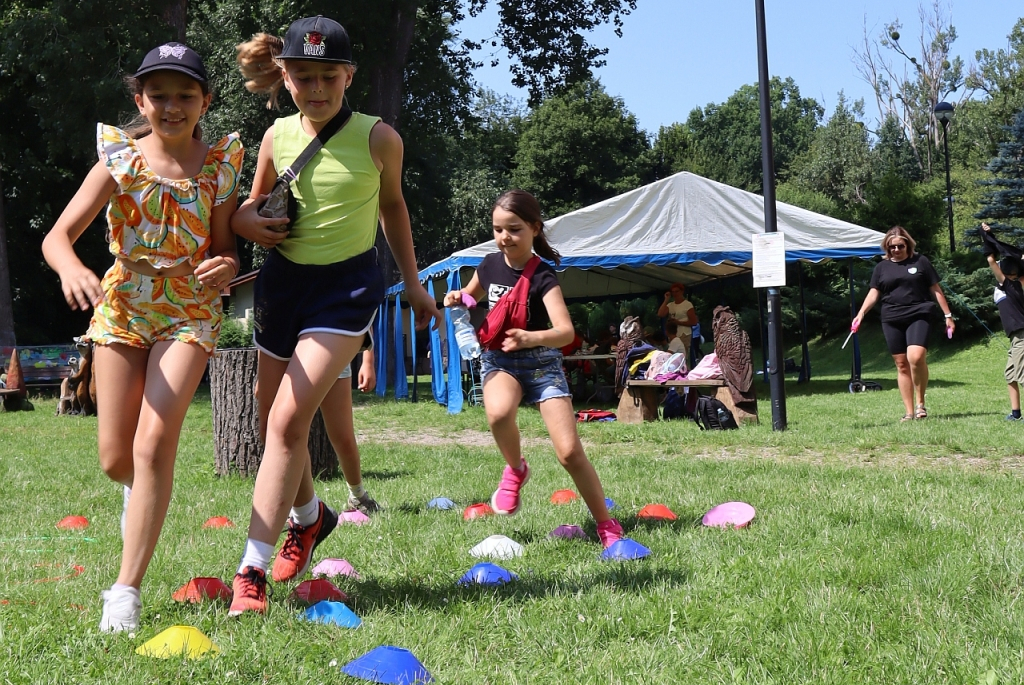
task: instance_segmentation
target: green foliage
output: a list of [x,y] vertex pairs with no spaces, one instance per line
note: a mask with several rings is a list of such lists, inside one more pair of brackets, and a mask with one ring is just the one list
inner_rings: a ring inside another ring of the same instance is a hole
[[608,198],[641,185],[646,176],[642,162],[649,145],[634,116],[627,112],[621,99],[608,95],[597,81],[574,86],[564,93],[547,99],[531,113],[525,125],[515,159],[516,167],[512,175],[512,184],[532,192],[538,199],[547,215],[553,217]]
[[864,115],[863,102],[859,100],[850,105],[841,92],[836,107],[827,124],[816,129],[809,149],[793,163],[794,182],[803,188],[820,193],[832,201],[838,214],[831,215],[848,219],[854,212],[856,206],[865,203],[865,190],[871,179],[871,152],[867,129],[862,120]]
[[253,319],[251,313],[245,318],[244,322],[236,318],[233,305],[225,312],[222,322],[220,334],[217,343],[218,349],[250,348],[254,346],[253,339]]
[[[0,172],[3,176],[7,245],[17,338],[20,344],[46,344],[83,334],[90,314],[69,311],[60,290],[59,281],[42,260],[40,246],[43,238],[96,160],[96,122],[115,124],[128,120],[135,109],[120,80],[125,69],[134,69],[148,50],[170,37],[170,30],[162,25],[151,2],[131,0],[115,4],[93,0],[26,0],[2,5],[0,12],[0,109],[5,117],[0,141]],[[111,262],[104,239],[104,223],[100,218],[82,235],[75,248],[87,266],[102,274]]]
[[917,185],[891,171],[872,181],[865,190],[867,202],[858,209],[857,223],[883,232],[896,225],[903,226],[914,238],[917,243],[917,252],[933,255],[941,248],[943,220],[946,212],[944,178],[940,187],[938,181],[930,186]]
[[[501,21],[496,33],[511,60],[512,84],[529,90],[531,107],[539,105],[544,97],[565,87],[588,81],[592,78],[592,67],[605,65],[602,59],[608,49],[593,46],[586,35],[601,25],[611,23],[617,36],[622,34],[622,17],[636,9],[637,0],[496,0]],[[488,0],[469,0],[470,13],[476,15],[487,5]]]
[[990,189],[984,193],[981,206],[975,216],[980,219],[994,219],[991,225],[1000,238],[1009,242],[1017,242],[1024,238],[1024,108],[1015,117],[1013,123],[1007,127],[1007,140],[999,144],[999,154],[988,163],[987,168],[994,178],[978,180],[980,186]]
[[984,332],[983,321],[989,330],[1002,336],[1002,330],[998,310],[993,299],[994,277],[987,265],[980,268],[962,270],[946,260],[936,260],[935,266],[942,276],[941,284],[952,312],[956,320],[957,334],[974,335]]
[[[762,192],[762,174],[759,97],[757,85],[743,85],[722,104],[712,104],[692,110],[685,125],[697,143],[693,156],[679,163],[706,177],[753,192]],[[791,78],[782,80],[774,76],[769,84],[776,174],[779,181],[787,180],[790,166],[797,157],[809,148],[816,128],[824,110],[814,99],[802,97],[796,84]]]

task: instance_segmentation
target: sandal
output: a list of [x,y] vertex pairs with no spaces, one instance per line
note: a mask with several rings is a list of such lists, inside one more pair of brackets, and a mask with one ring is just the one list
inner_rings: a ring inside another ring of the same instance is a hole
[[927,410],[924,404],[918,404],[915,413],[914,418],[918,419],[922,419],[927,418],[928,414]]
[[910,414],[908,413],[903,416],[900,420],[900,422],[905,422],[914,420],[915,418],[914,414]]

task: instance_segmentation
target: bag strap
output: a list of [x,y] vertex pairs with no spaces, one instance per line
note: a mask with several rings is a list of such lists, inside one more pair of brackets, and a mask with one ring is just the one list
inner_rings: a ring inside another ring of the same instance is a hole
[[289,182],[295,180],[303,168],[320,149],[342,128],[352,115],[352,110],[344,106],[318,133],[291,165],[287,167],[278,176]]
[[530,280],[538,267],[541,261],[540,257],[536,255],[533,255],[525,267],[521,276],[522,279]]

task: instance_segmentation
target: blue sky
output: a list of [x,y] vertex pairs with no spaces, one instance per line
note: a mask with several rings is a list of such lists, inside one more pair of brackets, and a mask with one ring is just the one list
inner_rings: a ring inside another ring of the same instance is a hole
[[[622,98],[628,110],[637,116],[641,127],[653,135],[660,126],[685,120],[692,108],[726,100],[740,85],[757,82],[757,64],[754,1],[722,0],[701,3],[682,0],[639,0],[637,10],[624,19],[623,38],[618,38],[605,26],[593,33],[594,43],[608,48],[607,65],[595,72],[609,93]],[[917,0],[781,0],[765,2],[769,69],[772,76],[793,77],[803,95],[817,99],[830,115],[841,89],[849,99],[864,98],[867,118],[873,121],[879,115],[869,86],[860,77],[854,63],[854,49],[862,47],[865,23],[872,39],[879,35],[885,24],[899,17],[903,24],[901,43],[909,51],[917,46],[921,27]],[[970,64],[977,50],[1007,48],[1006,37],[1024,10],[1019,2],[1008,0],[954,0],[945,6],[958,35],[952,51]],[[492,69],[486,56],[475,75],[481,86],[525,100],[525,93],[512,88],[507,58],[500,52],[501,65]],[[492,2],[485,15],[460,23],[463,36],[476,40],[491,36],[497,21]]]

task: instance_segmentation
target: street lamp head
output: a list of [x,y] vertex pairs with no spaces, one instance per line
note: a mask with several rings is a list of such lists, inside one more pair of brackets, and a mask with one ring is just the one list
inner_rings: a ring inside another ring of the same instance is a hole
[[937,120],[945,126],[952,120],[954,112],[954,107],[952,104],[945,102],[938,102],[934,109],[934,113]]

